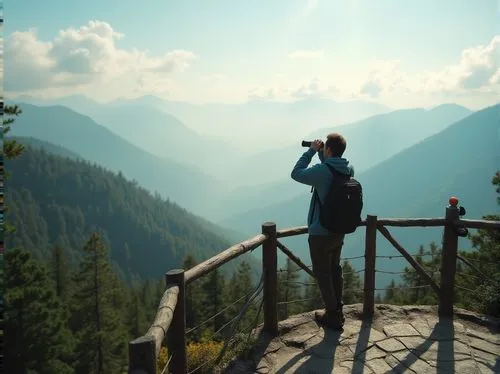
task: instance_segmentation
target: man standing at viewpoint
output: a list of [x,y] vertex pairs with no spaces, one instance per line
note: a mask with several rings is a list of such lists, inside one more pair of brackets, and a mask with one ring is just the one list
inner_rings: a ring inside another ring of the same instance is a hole
[[[318,322],[334,329],[342,329],[344,322],[342,307],[343,277],[340,262],[341,251],[343,246],[344,234],[334,234],[322,226],[320,220],[320,210],[335,178],[341,177],[332,173],[327,165],[331,166],[338,174],[354,177],[354,171],[347,160],[342,156],[346,148],[346,141],[342,135],[336,133],[328,134],[325,144],[320,140],[313,141],[310,147],[298,160],[291,173],[291,178],[298,182],[311,186],[316,190],[311,199],[307,221],[309,235],[308,240],[313,271],[325,305],[325,312],[316,312],[315,318]],[[317,151],[321,163],[308,167]]]

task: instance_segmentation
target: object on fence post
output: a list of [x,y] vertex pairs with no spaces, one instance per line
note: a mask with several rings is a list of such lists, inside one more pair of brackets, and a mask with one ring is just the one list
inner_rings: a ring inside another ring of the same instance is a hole
[[278,335],[277,301],[277,247],[276,224],[272,222],[266,222],[262,224],[262,233],[269,237],[262,243],[263,255],[263,263],[264,285],[263,291],[264,305],[263,311],[264,313],[264,330],[274,337]]
[[364,288],[363,313],[365,317],[371,317],[374,312],[375,277],[376,246],[377,224],[377,216],[368,215],[366,222],[365,249],[365,263]]
[[157,370],[156,362],[157,362],[155,342],[155,338],[152,336],[143,336],[129,342],[129,362],[128,373],[130,374],[139,373],[156,374]]
[[438,314],[442,316],[452,317],[453,313],[454,289],[457,257],[458,237],[453,224],[459,219],[460,211],[458,207],[458,199],[452,196],[449,200],[449,205],[446,209],[445,217],[446,221],[444,229],[442,248],[440,292]]
[[167,272],[165,277],[167,285],[174,284],[179,287],[179,292],[176,306],[174,311],[171,325],[167,332],[168,356],[173,355],[170,361],[167,373],[183,374],[187,374],[187,365],[186,344],[185,333],[186,329],[185,306],[185,286],[184,269],[175,269]]

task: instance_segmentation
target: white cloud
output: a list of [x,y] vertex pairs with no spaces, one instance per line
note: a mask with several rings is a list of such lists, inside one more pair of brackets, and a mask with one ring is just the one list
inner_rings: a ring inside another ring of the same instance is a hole
[[474,48],[470,48],[463,51],[461,61],[457,68],[459,73],[458,82],[457,82],[460,87],[467,89],[476,89],[491,84],[498,83],[498,76],[500,73],[500,35],[496,35],[487,46],[479,46]]
[[313,58],[320,58],[324,56],[324,51],[322,50],[296,50],[288,55],[288,57],[292,59]]
[[383,94],[400,93],[413,93],[430,94],[437,93],[452,94],[478,92],[486,92],[492,90],[500,90],[496,85],[500,85],[500,35],[496,35],[488,44],[464,49],[460,59],[457,63],[446,67],[438,71],[428,71],[412,75],[402,70],[400,61],[391,61],[377,60],[369,62],[366,76],[360,87],[359,94],[375,98]]
[[367,62],[364,68],[354,70],[348,66],[337,68],[327,76],[309,78],[303,73],[300,78],[290,75],[281,77],[279,82],[269,82],[249,91],[249,97],[271,100],[294,100],[304,98],[329,98],[337,100],[347,100],[358,99],[373,100],[390,105],[412,106],[440,102],[474,103],[473,106],[490,105],[500,100],[500,34],[490,40],[487,44],[464,49],[455,63],[434,71],[425,71],[410,73],[404,69],[404,62],[400,60],[388,60],[374,59]]
[[248,99],[253,100],[278,100],[283,101],[308,98],[329,98],[340,91],[335,86],[325,83],[325,80],[318,77],[314,77],[305,83],[296,85],[287,85],[285,79],[282,75],[279,82],[270,87],[261,86],[251,89],[248,95]]
[[131,72],[140,75],[142,83],[154,81],[153,76],[161,80],[164,75],[177,71],[184,71],[197,56],[192,52],[181,50],[170,51],[161,56],[150,57],[147,51],[131,50],[120,49],[115,43],[125,35],[115,31],[108,23],[99,21],[89,21],[87,25],[77,28],[70,28],[60,31],[56,38],[50,41],[43,41],[39,40],[36,30],[20,31],[13,32],[6,41],[5,52],[5,69],[7,73],[5,83],[6,91],[22,91],[71,85],[83,85],[100,82],[107,82]]
[[338,90],[335,86],[331,85],[325,84],[323,80],[318,77],[315,77],[309,82],[300,86],[294,90],[291,91],[291,96],[298,99],[309,98],[327,98],[338,92]]

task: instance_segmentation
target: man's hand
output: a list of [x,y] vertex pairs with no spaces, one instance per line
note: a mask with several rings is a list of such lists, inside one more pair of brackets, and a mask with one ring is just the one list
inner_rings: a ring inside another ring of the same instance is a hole
[[314,150],[316,152],[323,148],[323,141],[318,139],[315,139],[311,144],[310,148]]

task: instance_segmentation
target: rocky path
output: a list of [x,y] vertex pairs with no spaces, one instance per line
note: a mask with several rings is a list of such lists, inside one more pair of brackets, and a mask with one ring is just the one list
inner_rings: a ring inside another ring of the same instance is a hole
[[317,325],[313,318],[313,312],[295,316],[279,323],[279,337],[272,339],[266,334],[259,334],[252,349],[247,358],[233,361],[227,368],[226,373],[333,373],[337,374],[358,373],[462,373],[466,374],[483,373],[500,373],[500,322],[471,312],[457,309],[454,319],[438,319],[436,307],[377,305],[374,317],[371,321],[361,319],[361,305],[345,306],[346,321],[343,332],[327,329]]

